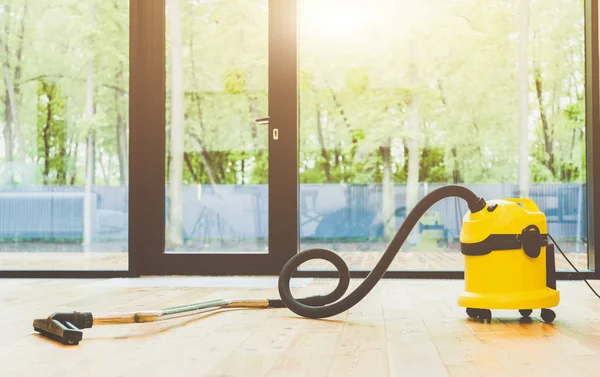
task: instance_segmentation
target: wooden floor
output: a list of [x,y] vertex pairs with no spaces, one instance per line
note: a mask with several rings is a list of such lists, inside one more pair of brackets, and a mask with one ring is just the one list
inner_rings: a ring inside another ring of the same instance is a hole
[[[388,280],[380,282],[363,301],[348,311],[326,320],[310,320],[299,317],[285,309],[223,311],[215,314],[156,323],[97,327],[85,331],[84,340],[76,347],[65,347],[34,334],[31,326],[32,320],[62,310],[77,310],[97,312],[137,310],[172,306],[221,297],[277,297],[276,278],[206,278],[194,277],[152,278],[89,280],[0,280],[0,316],[2,323],[0,349],[0,375],[13,377],[92,376],[112,377],[123,376],[227,376],[270,377],[367,376],[599,376],[600,347],[600,302],[583,282],[559,282],[562,300],[556,310],[557,318],[553,324],[542,323],[536,310],[530,323],[519,322],[517,312],[496,310],[492,324],[477,323],[467,319],[464,310],[455,303],[464,282],[436,280]],[[307,280],[305,286],[292,289],[296,296],[331,291],[336,280]],[[600,290],[600,283],[592,282],[593,286]]]

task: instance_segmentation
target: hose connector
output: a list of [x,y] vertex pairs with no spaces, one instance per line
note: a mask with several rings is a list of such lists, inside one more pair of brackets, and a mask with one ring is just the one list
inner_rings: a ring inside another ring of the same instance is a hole
[[91,312],[80,312],[75,311],[71,312],[60,312],[52,314],[47,320],[57,320],[64,323],[69,322],[75,326],[79,329],[84,329],[93,327],[93,316]]
[[470,209],[471,213],[475,213],[480,211],[486,208],[487,204],[485,200],[481,197],[479,197],[476,201],[472,203],[468,203],[469,211]]

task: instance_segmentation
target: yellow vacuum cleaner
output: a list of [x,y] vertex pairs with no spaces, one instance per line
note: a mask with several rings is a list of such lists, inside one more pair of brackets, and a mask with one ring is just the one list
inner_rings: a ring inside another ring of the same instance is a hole
[[491,321],[491,309],[512,309],[519,310],[522,316],[527,317],[532,313],[532,309],[541,309],[541,316],[544,321],[550,323],[555,319],[555,313],[549,308],[557,306],[560,300],[560,295],[556,288],[554,260],[554,245],[548,243],[546,218],[534,202],[528,199],[505,199],[489,201],[486,210],[474,213],[468,212],[464,217],[460,236],[461,251],[464,255],[464,271],[465,291],[458,297],[458,305],[466,308],[469,316],[484,321]]
[[[318,248],[303,251],[288,260],[281,270],[278,283],[280,298],[272,299],[248,299],[214,300],[161,309],[117,313],[95,314],[88,312],[74,312],[55,313],[45,318],[34,320],[33,325],[35,331],[66,344],[78,344],[82,337],[82,329],[98,325],[152,322],[229,308],[286,308],[301,316],[308,318],[322,318],[334,316],[351,308],[363,299],[379,281],[419,220],[434,204],[446,198],[457,197],[466,201],[469,210],[464,217],[460,236],[461,248],[465,261],[465,290],[458,299],[459,306],[466,307],[468,316],[491,323],[491,309],[511,309],[520,310],[522,316],[529,316],[533,309],[542,308],[541,315],[544,321],[551,322],[556,316],[549,308],[559,304],[559,293],[556,289],[553,244],[549,244],[545,216],[532,201],[525,199],[513,199],[493,200],[488,203],[465,187],[450,185],[432,191],[419,201],[408,215],[375,267],[356,289],[343,298],[351,280],[348,267],[338,254],[330,250]],[[339,273],[338,286],[329,294],[297,299],[292,296],[290,289],[290,280],[300,265],[312,259],[321,259],[331,262]]]

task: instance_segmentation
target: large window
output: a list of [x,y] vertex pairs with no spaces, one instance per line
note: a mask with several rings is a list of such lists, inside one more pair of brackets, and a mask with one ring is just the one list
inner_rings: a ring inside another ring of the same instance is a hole
[[[108,0],[54,1],[8,0],[0,6],[0,276],[135,276],[141,274],[276,274],[292,255],[305,249],[324,248],[339,252],[352,271],[371,271],[417,200],[441,185],[464,185],[486,199],[524,197],[533,199],[547,216],[549,231],[577,268],[598,277],[597,243],[592,228],[600,223],[600,152],[591,146],[600,142],[600,102],[597,3],[588,0]],[[445,199],[423,216],[391,265],[392,276],[460,276],[463,266],[459,237],[466,204],[458,199]],[[334,275],[331,264],[317,260],[302,264],[303,274]],[[557,252],[557,270],[573,271]]]
[[11,0],[0,5],[0,56],[2,67],[2,79],[0,83],[0,233],[0,270],[128,270],[128,148],[129,0],[58,2]]
[[[411,208],[428,191],[449,183],[464,185],[486,198],[531,197],[547,215],[549,231],[579,269],[587,269],[585,89],[584,54],[584,1],[532,0],[427,0],[324,1],[299,0],[299,23],[300,199],[301,248],[324,247],[340,252],[352,269],[371,269]],[[391,267],[396,270],[462,270],[463,264],[458,237],[466,207],[462,201],[448,199],[433,207],[414,230]],[[332,268],[328,263],[303,264],[304,269]],[[556,269],[572,270],[559,254]]]

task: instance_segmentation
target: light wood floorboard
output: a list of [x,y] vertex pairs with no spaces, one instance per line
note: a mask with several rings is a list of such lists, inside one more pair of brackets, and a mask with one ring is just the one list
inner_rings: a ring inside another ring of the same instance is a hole
[[[135,279],[114,280],[109,284],[104,280],[66,280],[8,279],[0,280],[0,317],[2,321],[2,341],[0,345],[0,376],[47,377],[67,376],[212,376],[285,377],[354,376],[367,377],[392,376],[598,376],[600,355],[600,301],[583,282],[558,282],[562,301],[555,310],[558,316],[552,325],[541,322],[538,310],[534,311],[531,321],[520,321],[518,312],[494,311],[492,324],[482,324],[468,319],[463,308],[455,304],[464,282],[457,280],[382,280],[364,300],[348,311],[328,319],[312,320],[301,318],[286,309],[252,310],[233,310],[148,324],[103,326],[85,330],[83,341],[77,346],[66,347],[33,333],[32,320],[58,311],[75,310],[99,312],[161,308],[221,297],[278,297],[276,285],[267,288],[236,283],[236,277],[220,278],[228,283],[220,287],[199,287],[191,277],[173,278],[178,284],[141,284],[136,286]],[[322,279],[292,290],[296,296],[329,292],[336,285],[336,280]],[[356,287],[362,280],[353,280],[350,289]],[[599,291],[600,281],[592,284]]]

